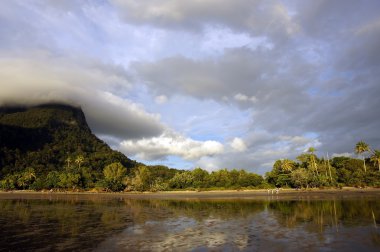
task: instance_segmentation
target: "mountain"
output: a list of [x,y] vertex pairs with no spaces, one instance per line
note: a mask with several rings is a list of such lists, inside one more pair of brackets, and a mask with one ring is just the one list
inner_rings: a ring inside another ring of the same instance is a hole
[[78,165],[74,161],[80,156],[83,160],[78,164],[83,167],[87,167],[95,173],[100,174],[105,166],[115,162],[120,162],[127,168],[128,172],[139,163],[131,160],[121,153],[113,150],[105,143],[93,134],[86,121],[84,113],[80,108],[62,104],[45,104],[42,105],[26,107],[18,106],[6,106],[0,107],[0,179],[8,174],[22,171],[28,168],[33,168],[37,175],[45,175],[51,171],[62,171],[68,167]]

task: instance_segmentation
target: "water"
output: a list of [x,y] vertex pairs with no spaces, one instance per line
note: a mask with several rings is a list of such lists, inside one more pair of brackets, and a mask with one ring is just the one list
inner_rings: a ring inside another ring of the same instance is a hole
[[380,251],[380,204],[379,197],[361,196],[338,196],[314,199],[309,197],[293,198],[270,197],[230,199],[203,199],[191,198],[183,200],[145,199],[113,195],[20,195],[2,194],[0,198],[0,251],[7,251],[146,251],[293,251],[297,250],[320,251]]

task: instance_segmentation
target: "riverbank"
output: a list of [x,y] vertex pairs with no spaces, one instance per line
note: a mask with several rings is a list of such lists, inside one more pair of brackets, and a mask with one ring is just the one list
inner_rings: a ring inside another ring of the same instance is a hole
[[364,188],[344,187],[341,189],[332,188],[328,189],[309,189],[305,190],[289,189],[281,189],[277,191],[272,189],[242,190],[224,190],[202,191],[174,191],[152,192],[102,192],[90,191],[76,192],[68,191],[62,192],[40,191],[23,190],[9,191],[0,191],[0,199],[9,198],[42,198],[54,196],[61,197],[72,196],[107,197],[119,197],[137,199],[301,199],[306,198],[319,199],[317,198],[323,199],[341,197],[359,197],[363,196],[372,197],[380,197],[380,188]]

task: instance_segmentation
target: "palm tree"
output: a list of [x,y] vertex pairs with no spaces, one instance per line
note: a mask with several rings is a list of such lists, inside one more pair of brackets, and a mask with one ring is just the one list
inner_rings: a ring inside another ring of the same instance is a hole
[[288,159],[284,159],[281,164],[281,169],[284,171],[289,171],[291,172],[294,168],[294,163],[293,161]]
[[374,162],[375,165],[377,162],[378,166],[380,172],[380,150],[374,150],[371,156],[371,161]]
[[79,164],[78,165],[79,171],[81,167],[81,165],[84,161],[84,157],[82,155],[78,155],[80,156],[77,156],[76,160],[75,158],[75,163]]
[[332,182],[332,178],[331,167],[328,152],[327,155],[327,159],[329,172],[330,180],[330,182]]
[[36,177],[34,169],[29,167],[30,168],[27,168],[24,172],[24,176],[27,180],[32,181],[34,179],[36,179]]
[[67,164],[67,169],[70,169],[70,164],[72,161],[72,160],[69,156],[66,160]]
[[310,147],[307,152],[310,154],[310,162],[311,168],[315,170],[317,175],[319,175],[319,174],[315,158],[315,154],[313,153],[317,150],[313,147]]
[[363,160],[363,165],[365,173],[366,172],[366,168],[365,159],[364,153],[369,151],[370,149],[368,144],[363,141],[359,141],[356,145],[355,150],[356,154],[361,155]]

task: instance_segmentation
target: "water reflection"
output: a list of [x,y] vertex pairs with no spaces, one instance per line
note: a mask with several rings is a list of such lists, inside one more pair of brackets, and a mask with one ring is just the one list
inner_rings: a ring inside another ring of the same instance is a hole
[[380,201],[375,198],[341,198],[325,200],[312,200],[308,199],[296,200],[250,200],[246,199],[234,200],[167,200],[155,199],[149,200],[133,199],[126,197],[104,197],[96,196],[88,198],[79,196],[62,198],[46,199],[0,199],[0,226],[1,248],[7,251],[20,249],[45,251],[50,250],[143,251],[206,251],[210,250],[239,251],[292,251],[296,249],[356,251],[362,249],[366,251],[378,251],[380,247],[380,231],[379,227],[380,213]]

